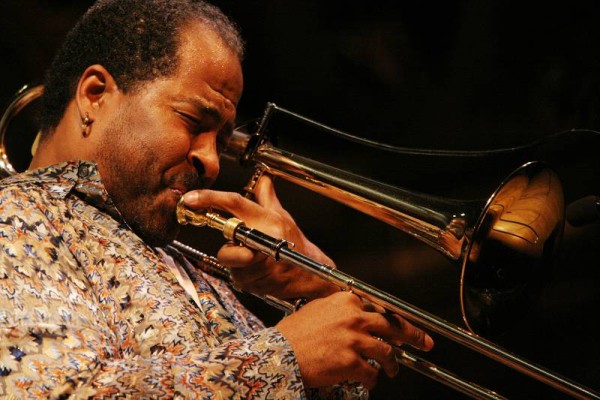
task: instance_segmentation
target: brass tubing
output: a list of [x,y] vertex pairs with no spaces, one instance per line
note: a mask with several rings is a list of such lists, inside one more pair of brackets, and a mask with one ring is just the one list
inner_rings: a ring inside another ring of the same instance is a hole
[[482,210],[482,202],[470,202],[444,199],[395,187],[324,164],[265,144],[258,148],[254,156],[258,166],[266,170],[269,175],[278,176],[295,184],[330,198],[391,225],[422,241],[453,260],[460,259],[465,246],[466,229],[477,217]]

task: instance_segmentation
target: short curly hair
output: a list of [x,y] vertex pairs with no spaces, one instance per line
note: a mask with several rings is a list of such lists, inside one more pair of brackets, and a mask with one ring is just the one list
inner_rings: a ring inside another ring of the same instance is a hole
[[191,20],[199,21],[218,33],[226,45],[232,49],[241,61],[244,54],[244,44],[239,31],[235,24],[217,7],[200,0],[98,0],[83,16],[69,33],[46,74],[39,121],[41,130],[45,136],[49,135],[59,123],[69,102],[73,98],[79,78],[86,68],[94,64],[101,64],[109,71],[123,92],[131,91],[139,84],[174,73],[177,66],[178,35],[181,28]]

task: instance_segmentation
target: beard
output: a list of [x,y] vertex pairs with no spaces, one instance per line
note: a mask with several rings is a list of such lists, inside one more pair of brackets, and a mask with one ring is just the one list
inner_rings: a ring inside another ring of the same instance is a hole
[[175,205],[172,199],[174,192],[169,188],[175,185],[186,188],[186,191],[203,188],[204,182],[196,172],[169,172],[159,165],[160,152],[123,138],[129,137],[127,130],[123,130],[122,124],[114,123],[99,147],[95,158],[98,164],[103,182],[110,197],[128,226],[145,242],[152,246],[165,246],[176,238],[180,230],[180,226],[176,218]]

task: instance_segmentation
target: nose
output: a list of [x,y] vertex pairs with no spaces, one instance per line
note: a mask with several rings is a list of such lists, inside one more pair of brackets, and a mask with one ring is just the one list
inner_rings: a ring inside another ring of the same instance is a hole
[[217,149],[217,133],[213,132],[209,133],[205,132],[193,138],[191,144],[190,150],[188,154],[188,160],[197,170],[199,175],[205,180],[207,184],[212,184],[216,179],[219,173],[220,168],[219,161],[219,155]]

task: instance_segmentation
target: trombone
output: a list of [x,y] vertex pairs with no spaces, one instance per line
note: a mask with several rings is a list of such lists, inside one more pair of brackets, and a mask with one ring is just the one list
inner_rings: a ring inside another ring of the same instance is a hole
[[[564,222],[564,199],[561,182],[551,167],[542,162],[527,162],[508,175],[485,202],[447,200],[399,188],[294,154],[273,146],[269,131],[270,122],[275,115],[284,114],[303,122],[341,135],[345,134],[269,103],[256,129],[252,133],[236,128],[224,154],[244,165],[254,165],[255,172],[245,189],[250,196],[262,173],[277,176],[346,205],[391,225],[426,243],[449,258],[461,264],[461,311],[467,330],[454,325],[330,266],[319,263],[293,250],[287,241],[269,236],[244,225],[242,221],[232,218],[227,219],[208,210],[198,213],[179,206],[176,214],[180,223],[211,227],[222,231],[225,237],[278,259],[288,261],[314,273],[345,290],[350,290],[367,300],[477,352],[566,394],[579,399],[600,399],[599,393],[517,356],[483,338],[480,334],[494,334],[523,304],[531,301],[538,288],[533,278],[552,259],[560,238]],[[398,362],[474,398],[483,399],[503,399],[501,395],[459,377],[402,349],[396,349]],[[0,173],[7,176],[15,173],[4,146],[5,136],[11,120],[28,104],[42,94],[42,87],[21,89],[0,120]],[[172,246],[198,261],[209,271],[231,282],[227,270],[214,259],[178,242],[174,242]],[[266,295],[263,300],[290,313],[299,306]]]

